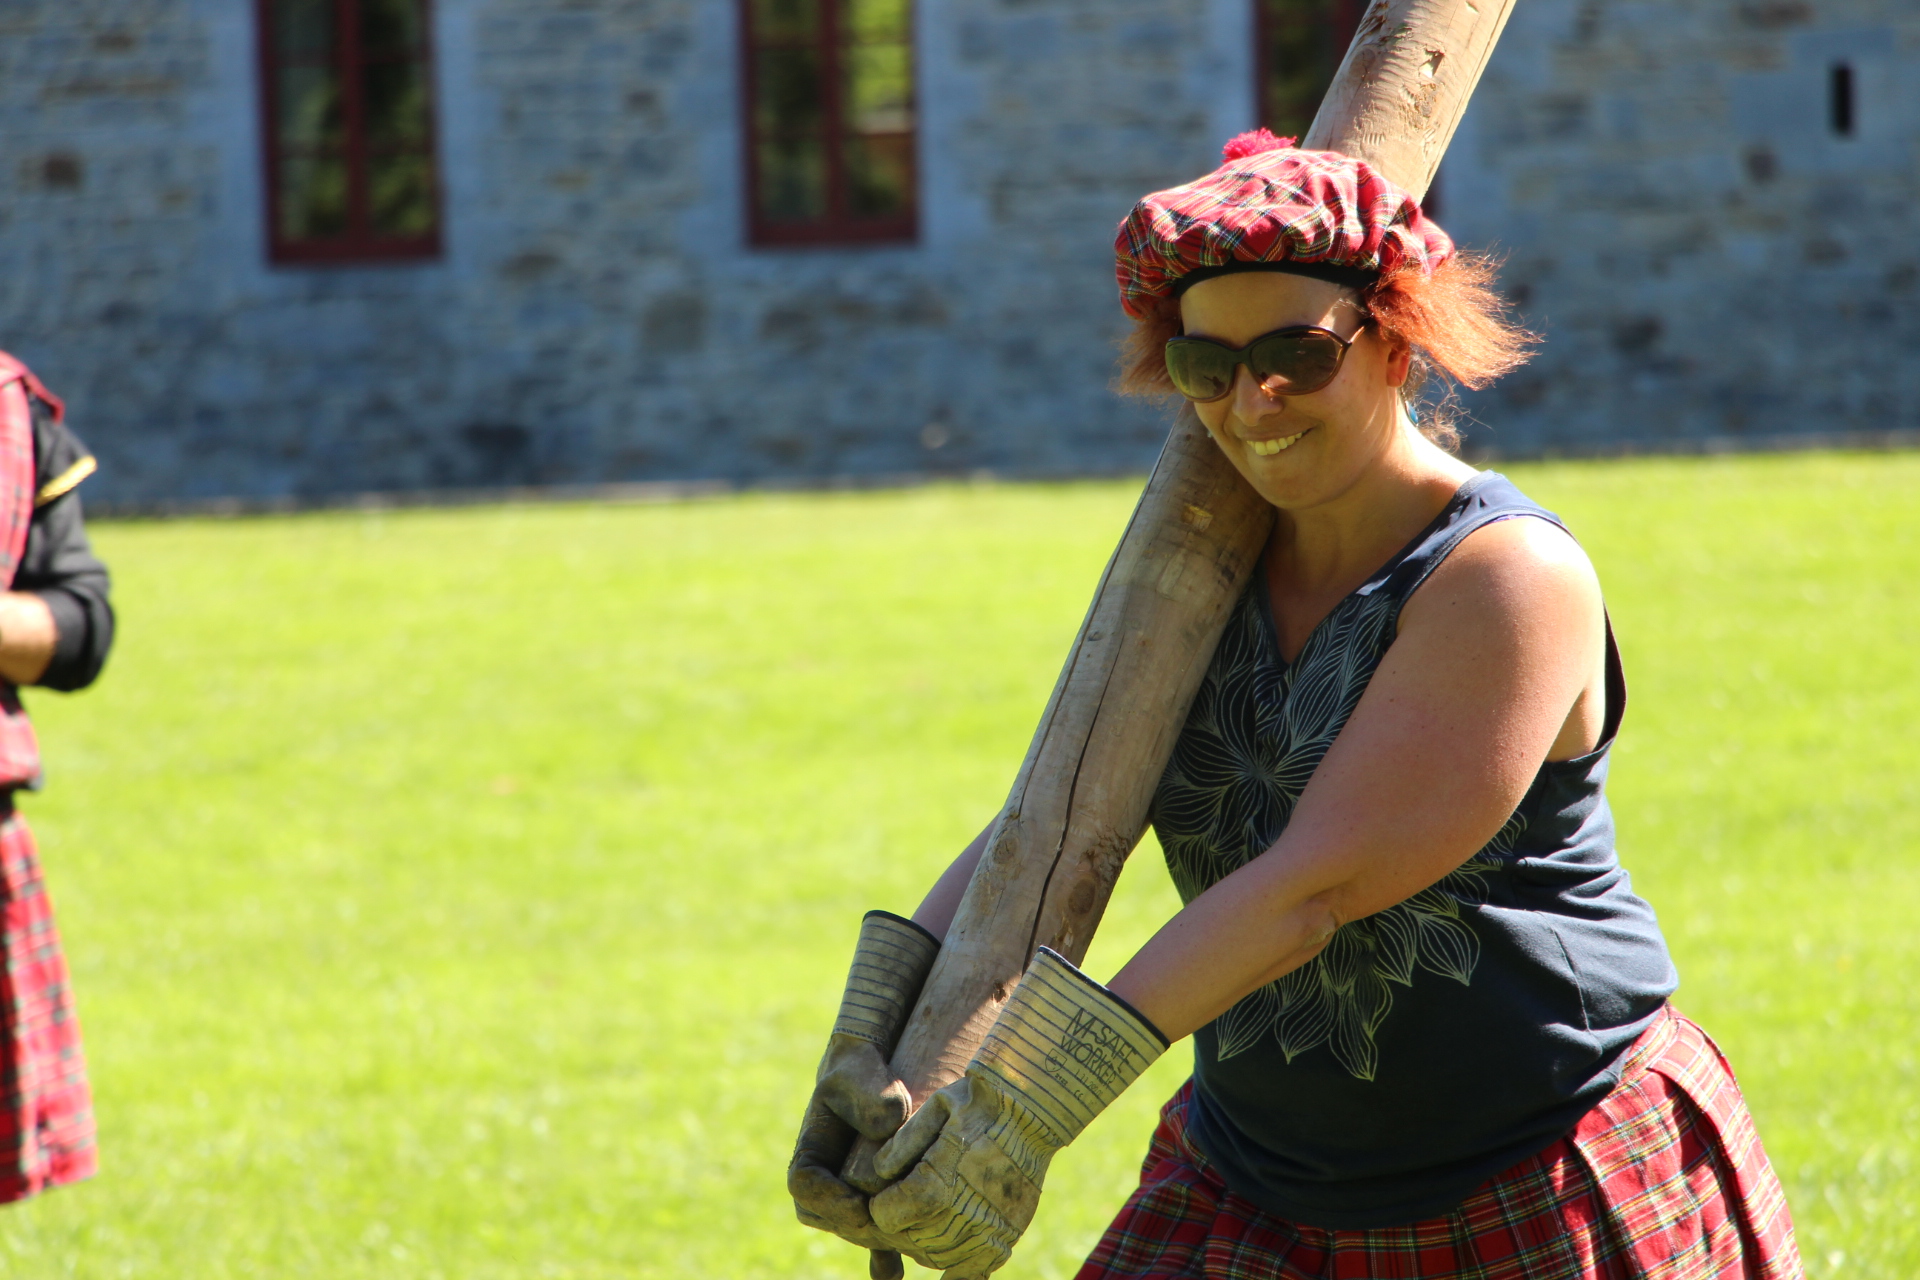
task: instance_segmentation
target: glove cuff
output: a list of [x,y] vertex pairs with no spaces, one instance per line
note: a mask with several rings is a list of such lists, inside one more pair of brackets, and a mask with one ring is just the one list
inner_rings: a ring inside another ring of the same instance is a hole
[[882,911],[871,911],[863,918],[861,932],[833,1033],[867,1041],[879,1047],[883,1055],[891,1052],[900,1027],[917,999],[941,946],[940,941],[924,928],[904,918]]
[[1020,1097],[1035,1120],[1044,1125],[1055,1149],[1066,1146],[1169,1047],[1169,1041],[1147,1018],[1050,948],[1042,947],[1000,1014],[969,1069],[993,1078],[1001,1089]]

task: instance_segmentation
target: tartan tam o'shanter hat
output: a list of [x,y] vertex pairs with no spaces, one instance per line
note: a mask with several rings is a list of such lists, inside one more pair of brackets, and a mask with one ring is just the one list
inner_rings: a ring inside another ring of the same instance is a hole
[[1303,150],[1263,129],[1233,137],[1223,149],[1224,164],[1199,180],[1143,197],[1120,226],[1114,247],[1122,307],[1134,319],[1148,318],[1155,298],[1174,297],[1202,279],[1238,271],[1274,270],[1308,275],[1359,288],[1410,263],[1426,274],[1455,254],[1452,239],[1423,213],[1417,201],[1362,161],[1334,152]]

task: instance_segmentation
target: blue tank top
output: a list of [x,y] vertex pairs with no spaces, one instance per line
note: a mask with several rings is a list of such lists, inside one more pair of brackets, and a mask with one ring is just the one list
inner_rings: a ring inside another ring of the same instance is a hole
[[[1191,1137],[1236,1193],[1268,1211],[1306,1225],[1353,1229],[1406,1223],[1448,1211],[1485,1180],[1563,1137],[1615,1083],[1624,1054],[1678,984],[1652,909],[1634,893],[1615,853],[1613,821],[1603,791],[1609,754],[1625,702],[1624,680],[1609,627],[1605,726],[1595,751],[1542,767],[1510,819],[1485,847],[1438,883],[1389,909],[1343,926],[1314,961],[1248,996],[1195,1034],[1195,1087],[1189,1119]],[[1320,622],[1293,663],[1282,660],[1262,575],[1245,593],[1229,622],[1154,798],[1151,817],[1179,894],[1187,901],[1269,848],[1285,829],[1294,804],[1394,641],[1399,612],[1412,593],[1468,534],[1494,521],[1526,516],[1564,525],[1495,472],[1466,481],[1431,525]]]

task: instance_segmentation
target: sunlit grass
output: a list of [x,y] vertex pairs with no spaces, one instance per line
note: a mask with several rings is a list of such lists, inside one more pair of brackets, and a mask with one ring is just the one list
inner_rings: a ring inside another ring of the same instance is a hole
[[[531,507],[101,526],[95,540],[116,571],[121,647],[96,691],[33,700],[49,758],[49,790],[23,802],[40,835],[78,986],[102,1129],[100,1178],[0,1213],[0,1273],[25,1277],[860,1277],[860,1258],[790,1220],[781,1170],[861,910],[909,909],[933,874],[997,807],[1134,489],[1106,483],[739,499],[657,507]],[[1789,457],[1513,467],[1520,484],[1568,517],[1599,563],[1628,665],[1633,697],[1612,780],[1626,862],[1660,911],[1684,975],[1681,1002],[1732,1055],[1792,1199],[1813,1275],[1909,1280],[1920,1271],[1920,1003],[1911,976],[1920,966],[1920,456]],[[1156,1107],[1184,1073],[1176,1051],[1056,1163],[1040,1218],[1006,1276],[1069,1276],[1130,1185]],[[1089,964],[1107,974],[1175,903],[1150,841],[1128,870]]]

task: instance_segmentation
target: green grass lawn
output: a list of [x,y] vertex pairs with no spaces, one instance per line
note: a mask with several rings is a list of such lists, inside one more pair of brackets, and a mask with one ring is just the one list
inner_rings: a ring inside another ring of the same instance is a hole
[[[861,1277],[859,1256],[790,1220],[783,1162],[863,909],[909,910],[937,870],[998,807],[1135,486],[1105,483],[739,499],[653,507],[553,506],[99,526],[95,540],[115,569],[121,648],[95,691],[35,698],[50,788],[23,803],[40,836],[78,988],[101,1125],[103,1171],[96,1181],[0,1212],[0,1275],[218,1280],[230,1277]],[[1661,913],[1683,974],[1682,1002],[1734,1059],[1793,1202],[1811,1275],[1911,1280],[1920,1273],[1920,746],[1920,455],[1658,461],[1513,467],[1521,485],[1572,521],[1606,582],[1634,693],[1613,777],[1626,864]],[[1041,1215],[1006,1276],[1068,1277],[1128,1188],[1155,1109],[1184,1074],[1185,1048],[1168,1056],[1056,1164]],[[1128,870],[1088,965],[1107,975],[1176,903],[1150,840]]]

